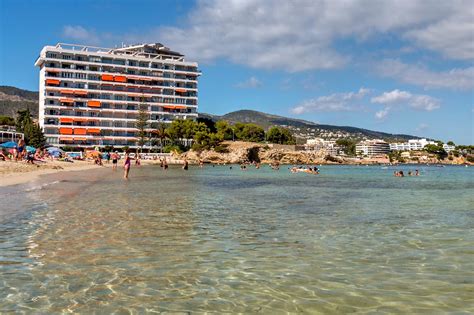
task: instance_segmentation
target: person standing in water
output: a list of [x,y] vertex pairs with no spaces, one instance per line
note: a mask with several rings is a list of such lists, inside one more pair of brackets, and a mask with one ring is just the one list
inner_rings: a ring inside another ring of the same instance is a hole
[[129,151],[126,151],[125,155],[124,166],[124,179],[128,179],[128,177],[131,165],[131,161],[129,155]]
[[184,161],[183,168],[182,166],[183,170],[188,170],[188,162],[186,158]]
[[112,165],[112,170],[116,170],[117,169],[117,165],[119,156],[118,155],[118,151],[116,151],[111,154],[112,161],[113,167]]

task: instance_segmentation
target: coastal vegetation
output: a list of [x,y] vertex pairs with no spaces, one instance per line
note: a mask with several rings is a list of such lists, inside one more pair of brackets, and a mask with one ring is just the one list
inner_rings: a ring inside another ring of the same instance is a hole
[[295,144],[295,139],[289,130],[281,127],[273,127],[266,133],[262,127],[252,123],[237,123],[233,125],[226,121],[196,120],[198,121],[177,119],[168,125],[163,123],[154,124],[149,127],[147,122],[148,116],[147,111],[140,111],[137,119],[135,125],[139,131],[137,145],[143,148],[144,145],[149,144],[153,147],[156,147],[165,152],[174,152],[181,153],[192,149],[196,151],[211,150],[218,152],[226,152],[226,146],[222,145],[222,142],[227,140],[253,142],[260,143],[266,141],[270,143],[283,144]]
[[13,126],[15,126],[15,119],[13,117],[0,115],[0,125]]
[[39,125],[32,120],[30,111],[27,108],[26,110],[22,110],[18,112],[16,122],[16,128],[17,132],[24,133],[24,139],[27,145],[37,148],[42,147],[46,144],[46,140],[42,131]]
[[336,145],[341,146],[345,154],[349,156],[355,156],[356,154],[356,141],[352,139],[348,138],[344,139],[340,139],[336,140]]
[[137,135],[138,139],[137,144],[140,148],[142,152],[143,150],[143,146],[147,143],[148,133],[146,129],[147,129],[148,125],[149,113],[145,105],[141,104],[139,107],[139,109],[137,117],[135,124],[135,128],[138,130]]

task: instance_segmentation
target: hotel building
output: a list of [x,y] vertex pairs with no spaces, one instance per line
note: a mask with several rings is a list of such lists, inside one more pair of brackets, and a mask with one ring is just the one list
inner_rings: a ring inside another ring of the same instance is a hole
[[337,145],[335,140],[326,140],[322,138],[315,138],[313,139],[307,139],[305,146],[305,150],[310,151],[314,151],[319,152],[317,151],[325,150],[329,155],[334,156],[340,155],[344,153],[343,152],[342,147]]
[[390,151],[390,147],[388,143],[382,140],[376,140],[378,139],[374,140],[370,140],[359,142],[356,146],[356,154],[360,156],[374,156],[388,154]]
[[78,45],[60,44],[44,47],[35,63],[40,68],[39,83],[39,122],[48,143],[60,146],[93,147],[118,146],[137,147],[137,131],[135,124],[140,107],[148,111],[150,129],[158,122],[169,123],[176,119],[196,119],[198,103],[198,78],[200,74],[197,63],[185,61],[183,55],[157,43],[130,46],[110,49]]
[[422,150],[426,145],[431,144],[437,144],[433,141],[429,141],[426,139],[411,139],[407,141],[409,142],[401,143],[391,143],[390,146],[390,150],[395,151],[405,151],[418,150]]

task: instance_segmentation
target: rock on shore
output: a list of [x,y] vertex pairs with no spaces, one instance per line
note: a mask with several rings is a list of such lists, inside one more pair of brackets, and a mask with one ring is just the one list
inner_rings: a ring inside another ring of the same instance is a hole
[[296,151],[289,146],[275,146],[263,144],[237,141],[235,142],[228,141],[223,143],[227,148],[227,152],[218,153],[212,150],[206,150],[201,152],[197,152],[192,150],[184,153],[179,156],[180,160],[186,158],[191,163],[198,163],[202,161],[205,163],[236,164],[252,162],[267,163],[273,163],[277,162],[281,164],[335,164],[347,162],[342,159],[331,161],[326,161],[324,157],[328,154],[324,151],[315,152],[303,151]]

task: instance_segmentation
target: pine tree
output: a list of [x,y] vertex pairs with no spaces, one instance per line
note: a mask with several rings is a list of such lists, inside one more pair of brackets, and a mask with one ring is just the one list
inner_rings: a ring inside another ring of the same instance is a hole
[[30,132],[29,136],[29,140],[28,144],[36,148],[40,148],[42,147],[46,144],[46,140],[42,131],[39,125],[32,123],[29,127]]
[[138,130],[137,134],[138,138],[139,138],[137,142],[138,146],[140,146],[142,152],[144,146],[147,142],[148,134],[146,130],[148,126],[149,113],[146,104],[141,104],[139,110],[135,124],[135,128],[139,129]]

